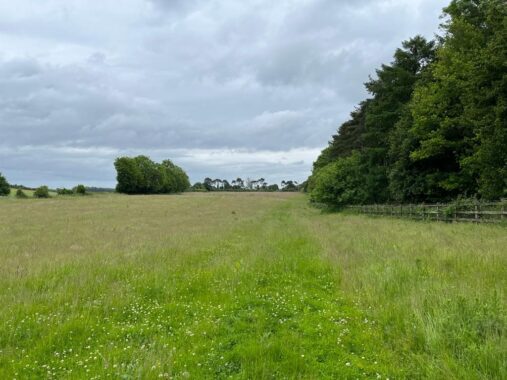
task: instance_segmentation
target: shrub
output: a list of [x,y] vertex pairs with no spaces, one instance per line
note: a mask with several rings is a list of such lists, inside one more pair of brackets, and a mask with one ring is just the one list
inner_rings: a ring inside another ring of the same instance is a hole
[[318,203],[322,203],[331,206],[343,206],[349,204],[358,204],[365,203],[368,199],[368,195],[365,177],[361,164],[361,158],[359,154],[355,153],[348,157],[339,159],[334,162],[329,164],[317,171],[311,179],[309,184],[311,200]]
[[27,194],[21,189],[17,189],[16,194],[15,193],[16,198],[23,199],[24,199],[28,198]]
[[16,194],[15,193],[16,198],[23,199],[29,198],[27,196],[22,189],[17,189]]
[[198,192],[204,192],[208,191],[203,183],[199,182],[197,182],[191,187],[191,191]]
[[63,188],[58,188],[57,190],[57,194],[60,195],[73,195],[74,193],[74,191],[69,189]]
[[39,186],[35,191],[33,195],[34,198],[48,198],[50,197],[49,192],[49,190],[47,186]]
[[0,174],[0,196],[6,196],[10,194],[10,190],[11,192],[10,186],[6,179]]
[[75,187],[73,192],[78,195],[86,195],[86,189],[84,185],[80,184]]

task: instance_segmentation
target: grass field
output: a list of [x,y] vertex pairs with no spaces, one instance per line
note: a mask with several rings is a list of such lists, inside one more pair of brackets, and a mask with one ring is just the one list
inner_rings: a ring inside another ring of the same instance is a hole
[[328,379],[385,378],[396,379],[507,379],[507,229],[501,226],[431,223],[340,214],[324,214],[309,206],[303,194],[240,194],[193,194],[174,196],[143,196],[97,195],[89,197],[40,200],[0,199],[0,362],[0,379],[150,378]]
[[[27,197],[32,198],[35,191],[33,190],[31,190],[23,189],[23,191]],[[10,191],[9,197],[14,198],[16,197],[16,193],[17,189],[13,188],[11,188],[11,193]],[[58,194],[54,191],[49,191],[49,195],[52,197],[58,196],[56,195]]]

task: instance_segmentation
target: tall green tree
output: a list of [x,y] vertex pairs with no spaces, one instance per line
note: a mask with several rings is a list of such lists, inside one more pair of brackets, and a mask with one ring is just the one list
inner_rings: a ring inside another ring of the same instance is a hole
[[356,150],[361,150],[364,146],[363,139],[366,109],[369,101],[364,101],[351,114],[351,119],[341,125],[337,134],[333,135],[331,140],[326,148],[321,153],[314,163],[313,168],[316,171],[324,167],[335,160],[340,157],[346,157]]
[[435,42],[427,40],[419,35],[409,40],[402,43],[402,48],[397,49],[394,55],[394,60],[388,65],[383,65],[376,71],[377,77],[366,83],[366,87],[373,98],[369,101],[365,115],[362,152],[366,157],[370,169],[368,175],[371,188],[375,190],[375,198],[379,201],[384,202],[390,199],[400,198],[398,194],[393,192],[394,188],[389,186],[389,176],[393,159],[389,154],[392,141],[391,135],[396,133],[396,126],[405,114],[415,88],[416,84],[434,59],[435,55]]
[[[507,196],[507,4],[505,0],[453,0],[444,10],[443,33],[436,43],[418,36],[406,42],[396,51],[393,61],[377,70],[376,77],[365,84],[372,98],[363,102],[350,121],[344,124],[316,161],[307,187],[311,193],[319,185],[320,199],[371,202],[395,201],[408,202],[447,201],[459,196],[475,196],[487,199],[496,199]],[[352,163],[356,169],[351,176],[340,164],[330,165],[356,154],[360,154]],[[338,189],[347,194],[357,194],[353,197],[322,197],[323,189]],[[349,181],[356,185],[337,184],[331,173],[342,181]],[[363,186],[356,192],[352,192],[353,186]],[[325,170],[324,174],[319,176],[320,170]]]
[[507,183],[507,120],[506,116],[507,102],[507,6],[505,1],[489,0],[455,0],[444,10],[448,20],[442,27],[445,33],[442,38],[436,61],[432,66],[430,80],[421,82],[415,92],[411,106],[413,122],[409,138],[416,140],[416,147],[410,154],[410,160],[425,168],[423,198],[436,199],[447,199],[462,195],[479,195],[490,200],[506,195]]
[[[393,61],[388,65],[383,65],[376,72],[376,79],[371,78],[365,85],[372,97],[362,103],[351,115],[351,119],[341,126],[337,134],[322,153],[314,164],[313,176],[317,174],[319,170],[341,158],[349,156],[355,152],[359,153],[355,160],[357,168],[361,167],[357,174],[365,177],[359,182],[356,177],[355,183],[361,183],[364,188],[360,191],[370,191],[366,196],[361,196],[364,201],[377,202],[384,202],[392,197],[389,191],[390,149],[391,140],[390,135],[395,130],[395,126],[406,112],[407,107],[417,82],[434,58],[435,52],[435,42],[426,40],[419,35],[407,41],[403,42],[402,47],[396,50]],[[309,181],[308,189],[312,192],[312,186],[318,182]],[[350,179],[352,176],[341,176],[342,180]],[[325,178],[331,179],[328,174]],[[322,182],[324,177],[318,181]]]
[[5,177],[0,173],[0,196],[5,196],[9,195],[11,190],[10,187],[10,186]]

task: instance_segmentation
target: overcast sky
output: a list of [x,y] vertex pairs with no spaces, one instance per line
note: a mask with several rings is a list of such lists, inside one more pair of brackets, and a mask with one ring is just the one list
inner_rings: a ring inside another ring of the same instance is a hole
[[188,172],[193,182],[208,176],[215,178],[264,177],[271,183],[286,179],[305,180],[320,151],[357,103],[366,97],[363,84],[381,63],[390,61],[395,48],[404,40],[418,34],[431,38],[438,31],[439,17],[448,0],[102,0],[26,0],[6,1],[0,0],[0,170],[11,183],[30,185],[71,186],[77,183],[111,187],[115,185],[114,158],[121,155],[145,154],[156,160],[170,158]]

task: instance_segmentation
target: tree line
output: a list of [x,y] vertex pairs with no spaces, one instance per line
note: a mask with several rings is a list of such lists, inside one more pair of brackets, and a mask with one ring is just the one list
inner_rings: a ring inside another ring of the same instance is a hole
[[[16,190],[15,197],[22,199],[28,198],[26,191],[31,192],[33,198],[51,198],[50,191],[48,186],[43,185],[36,188],[31,188],[21,185],[13,184],[9,184],[6,178],[0,173],[0,196],[8,196],[11,192],[11,188]],[[84,185],[80,184],[71,189],[61,188],[56,189],[57,195],[87,195],[88,193],[87,189]]]
[[[182,168],[178,167],[169,160],[165,160],[160,163],[156,163],[146,156],[139,156],[135,157],[120,157],[116,159],[114,163],[117,173],[117,182],[116,191],[121,193],[132,194],[157,194],[176,193],[185,191],[190,188],[190,183],[187,175]],[[8,196],[11,192],[11,188],[16,189],[16,197],[21,198],[29,198],[25,192],[29,190],[35,198],[50,198],[50,189],[46,186],[41,186],[35,189],[9,184],[4,176],[0,174],[0,196]],[[89,190],[95,188],[87,188],[83,185],[78,185],[71,189],[63,188],[59,188],[55,191],[57,195],[85,195],[89,193]],[[100,191],[105,191],[110,189],[97,189]]]
[[334,205],[397,202],[430,202],[447,201],[461,197],[475,197],[487,200],[495,200],[507,196],[507,3],[503,0],[454,0],[444,10],[444,22],[441,26],[442,34],[433,41],[417,36],[405,42],[395,51],[393,62],[381,66],[365,85],[370,97],[359,104],[316,160],[307,188],[313,201]]
[[268,192],[283,191],[287,192],[294,191],[299,191],[300,187],[297,181],[289,180],[283,180],[280,187],[278,184],[268,184],[264,178],[256,179],[252,179],[248,178],[244,180],[239,177],[231,181],[224,179],[213,179],[206,177],[203,182],[196,182],[191,188],[192,191],[263,191]]

